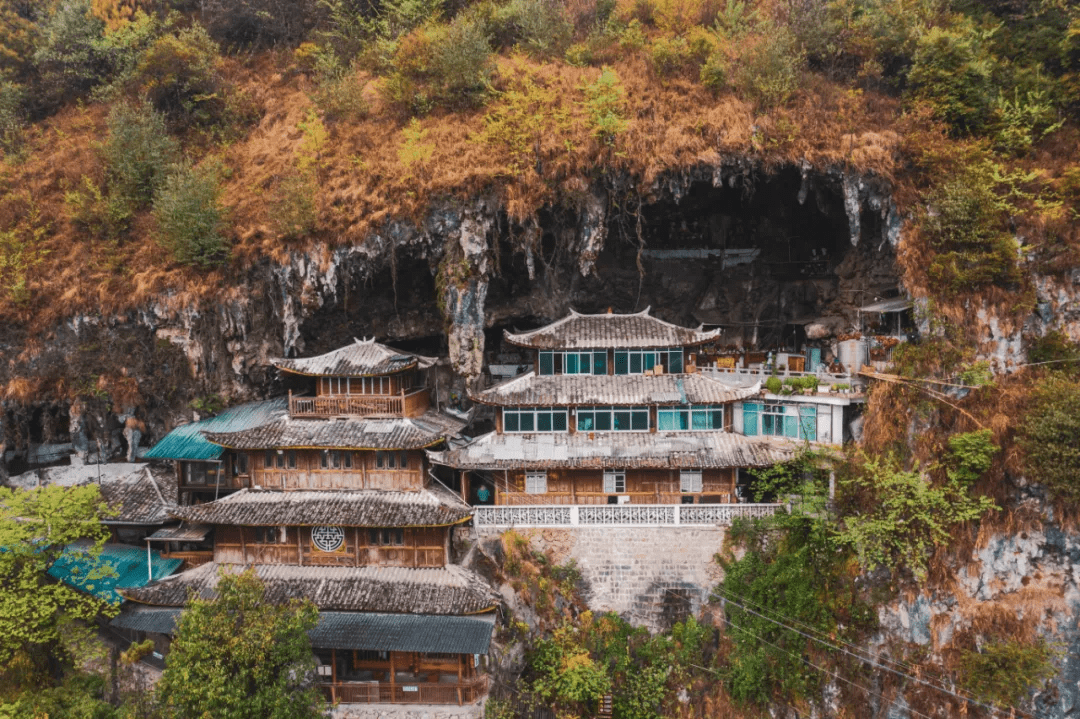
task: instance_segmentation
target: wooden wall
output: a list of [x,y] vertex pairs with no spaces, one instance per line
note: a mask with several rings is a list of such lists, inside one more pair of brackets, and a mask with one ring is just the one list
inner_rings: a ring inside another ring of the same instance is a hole
[[[249,452],[249,464],[252,484],[267,489],[353,489],[418,490],[424,487],[424,467],[425,459],[422,451],[405,451],[407,468],[378,467],[376,451],[350,451],[352,469],[345,468],[343,458],[340,467],[323,469],[321,465],[321,450],[295,450],[296,469],[290,468],[288,450],[281,455],[273,453],[271,467],[265,467],[266,452]],[[394,450],[395,460],[400,458],[402,452]],[[284,466],[280,468],[276,466],[279,456]]]
[[[493,472],[496,482],[496,503],[507,505],[548,504],[607,504],[610,493],[603,492],[603,470],[549,470],[547,474],[547,494],[525,494],[525,471],[509,471],[504,482],[502,472]],[[680,491],[680,476],[678,470],[626,470],[626,491],[615,494],[630,497],[630,502],[636,504],[679,504],[687,497],[693,497],[695,502],[729,503],[735,501],[735,470],[731,468],[718,469],[706,469],[702,471],[702,493],[684,493]]]
[[404,543],[400,546],[379,546],[371,544],[368,528],[345,528],[345,542],[339,551],[328,553],[316,549],[311,541],[311,527],[286,527],[285,542],[262,544],[256,541],[258,528],[248,527],[218,526],[215,533],[214,561],[221,563],[244,564],[286,564],[308,566],[364,566],[368,565],[414,567],[440,567],[446,565],[446,550],[449,528],[443,527],[402,529]]
[[[368,384],[363,378],[352,378],[347,385],[348,392],[340,392],[336,390],[345,382],[339,383],[336,378],[320,377],[316,380],[317,395],[362,395],[366,394],[387,395],[401,394],[403,390],[407,391],[417,388],[422,384],[420,378],[415,370],[382,376],[385,380],[372,383],[374,391],[366,392]],[[377,380],[382,378],[371,378]]]

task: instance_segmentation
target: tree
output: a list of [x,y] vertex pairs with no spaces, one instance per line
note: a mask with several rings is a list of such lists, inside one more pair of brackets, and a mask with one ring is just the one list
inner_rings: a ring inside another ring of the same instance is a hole
[[[6,666],[17,653],[54,662],[63,634],[73,621],[90,621],[108,606],[103,601],[47,577],[46,571],[69,544],[88,539],[83,549],[91,558],[99,555],[109,532],[99,521],[106,508],[96,485],[73,487],[49,486],[33,490],[16,490],[0,488],[0,636],[0,665]],[[105,570],[94,570],[100,574],[85,577],[88,582],[105,576]]]
[[210,163],[196,168],[185,162],[174,166],[154,200],[154,213],[160,228],[159,242],[172,252],[174,259],[181,263],[205,268],[222,263],[228,249],[228,244],[222,233],[224,222],[217,168]]
[[240,574],[232,574],[222,570],[217,586],[217,597],[209,599],[192,599],[179,619],[166,668],[158,685],[158,698],[167,716],[182,718],[210,716],[216,719],[304,719],[324,716],[324,701],[312,684],[315,663],[307,633],[317,624],[318,611],[308,599],[275,606],[266,600],[264,584],[251,569]]
[[1021,420],[1018,430],[1018,443],[1024,453],[1024,464],[1028,479],[1045,485],[1061,498],[1073,500],[1080,496],[1080,448],[1076,441],[1080,427],[1080,385],[1065,375],[1056,373],[1042,381],[1034,391],[1032,403]]

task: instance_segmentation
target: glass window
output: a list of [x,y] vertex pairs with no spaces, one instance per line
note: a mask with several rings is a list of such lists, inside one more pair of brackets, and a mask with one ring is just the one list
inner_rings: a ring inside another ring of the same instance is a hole
[[681,348],[677,348],[669,351],[668,356],[667,373],[682,373],[684,368],[683,365],[683,352]]
[[408,469],[408,455],[406,451],[399,451],[399,459],[398,466],[402,469]]
[[757,403],[743,403],[743,433],[747,436],[757,436],[759,433],[758,421],[761,405]]
[[347,451],[343,453],[343,467],[350,469],[353,467],[353,456],[352,452]]
[[577,426],[579,431],[649,431],[649,411],[647,407],[582,407],[577,412],[578,422]]
[[603,479],[604,485],[604,492],[611,494],[624,493],[626,490],[626,477],[625,472],[615,471],[605,471]]
[[812,406],[799,406],[799,434],[800,438],[809,441],[816,441],[817,419],[816,412],[817,408]]
[[525,491],[529,494],[547,494],[547,477],[546,472],[527,472],[525,479]]
[[665,408],[663,409],[658,409],[658,429],[663,431],[682,430],[689,429],[689,424],[690,412],[688,408]]
[[403,537],[403,529],[373,529],[369,530],[369,544],[376,546],[401,546],[404,544]]
[[248,456],[245,452],[240,454],[235,455],[234,466],[234,474],[240,475],[244,475],[248,474]]
[[271,469],[273,465],[273,450],[268,450],[264,453],[263,464],[264,469]]
[[375,456],[375,462],[377,468],[381,468],[385,467],[385,461],[386,463],[385,454],[383,451],[376,451]]
[[784,436],[784,415],[785,413],[784,406],[779,404],[765,404],[763,408],[761,419],[761,434],[771,436]]
[[565,432],[567,428],[567,410],[563,408],[504,408],[503,413],[503,432]]
[[614,354],[614,374],[619,375],[624,375],[629,374],[629,353],[624,350],[616,350]]
[[701,470],[680,470],[680,491],[686,493],[698,493],[702,492],[702,474]]
[[607,375],[607,350],[602,351],[597,351],[593,353],[593,375]]
[[549,351],[541,351],[539,354],[539,375],[554,375],[554,366],[553,353]]
[[255,542],[258,544],[271,544],[286,543],[287,539],[287,529],[276,527],[255,527]]
[[641,374],[652,369],[658,365],[663,365],[668,373],[681,373],[683,369],[682,348],[671,348],[656,350],[631,349],[615,351],[615,374]]
[[297,469],[297,454],[295,450],[290,450],[286,453],[287,461],[287,465],[289,469]]
[[579,355],[576,353],[568,353],[565,355],[564,368],[564,374],[578,374],[579,362]]
[[724,424],[723,417],[723,406],[695,406],[691,408],[691,429],[696,430],[700,430],[723,429]]

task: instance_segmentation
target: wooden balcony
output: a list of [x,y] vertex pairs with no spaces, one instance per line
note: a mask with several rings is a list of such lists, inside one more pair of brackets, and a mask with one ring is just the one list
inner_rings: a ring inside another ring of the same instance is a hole
[[183,563],[178,571],[184,571],[195,568],[204,564],[214,561],[214,553],[211,549],[204,551],[180,551],[164,553],[163,556],[170,559],[182,559]]
[[337,395],[297,396],[289,395],[289,416],[296,418],[327,419],[332,417],[349,416],[363,417],[379,415],[412,417],[424,414],[430,405],[429,391],[425,388],[397,395]]
[[474,679],[448,683],[437,682],[391,683],[374,681],[366,682],[330,682],[320,683],[320,688],[331,702],[350,703],[390,703],[458,705],[471,704],[480,700],[488,692],[488,680],[485,675]]

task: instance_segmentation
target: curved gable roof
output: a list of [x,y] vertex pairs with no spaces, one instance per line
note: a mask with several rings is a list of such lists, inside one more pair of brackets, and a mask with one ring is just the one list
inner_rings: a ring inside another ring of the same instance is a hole
[[507,341],[515,345],[537,349],[663,348],[698,345],[719,338],[720,330],[705,331],[700,327],[696,329],[681,327],[650,316],[650,307],[638,313],[628,314],[580,314],[571,309],[569,315],[544,327],[521,333],[503,332]]
[[356,339],[353,344],[342,347],[325,354],[308,358],[287,359],[283,358],[271,360],[272,364],[283,371],[308,376],[329,376],[352,377],[391,374],[415,368],[426,368],[432,366],[436,359],[401,351],[376,342],[372,338],[365,340]]

